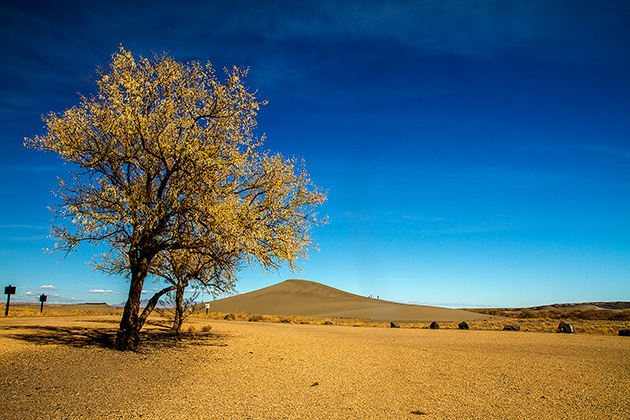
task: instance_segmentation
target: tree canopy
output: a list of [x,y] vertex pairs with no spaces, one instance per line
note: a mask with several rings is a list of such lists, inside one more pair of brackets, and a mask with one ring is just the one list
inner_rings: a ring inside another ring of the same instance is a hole
[[207,273],[215,273],[207,267],[228,267],[229,280],[240,264],[259,264],[266,269],[288,264],[290,268],[313,247],[310,230],[324,221],[317,218],[314,208],[326,200],[325,192],[313,185],[302,163],[260,149],[265,138],[255,138],[256,116],[262,102],[242,84],[248,72],[235,67],[225,71],[225,82],[219,82],[210,63],[203,65],[197,62],[180,63],[165,54],[151,58],[135,57],[121,46],[108,67],[98,69],[94,78],[95,94],[80,97],[80,103],[59,115],[52,113],[44,117],[47,133],[24,141],[27,147],[56,152],[75,169],[70,179],[59,181],[60,203],[52,209],[60,220],[71,220],[73,224],[55,223],[52,231],[58,239],[57,248],[70,252],[82,243],[107,244],[110,250],[96,265],[99,270],[124,272],[130,280],[130,291],[116,341],[117,349],[137,349],[142,321],[139,316],[140,295],[146,277],[164,268],[169,255],[186,256],[178,262],[201,263]]

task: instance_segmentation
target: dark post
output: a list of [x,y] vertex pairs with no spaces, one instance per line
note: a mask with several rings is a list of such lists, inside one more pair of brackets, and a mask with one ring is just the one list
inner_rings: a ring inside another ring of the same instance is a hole
[[8,316],[10,301],[10,296],[11,294],[15,294],[16,290],[16,287],[11,285],[5,287],[5,292],[3,293],[7,294],[7,301],[5,313],[5,316]]
[[47,299],[47,295],[45,294],[41,294],[39,298],[40,304],[41,302],[40,309],[40,313],[43,313],[43,306]]

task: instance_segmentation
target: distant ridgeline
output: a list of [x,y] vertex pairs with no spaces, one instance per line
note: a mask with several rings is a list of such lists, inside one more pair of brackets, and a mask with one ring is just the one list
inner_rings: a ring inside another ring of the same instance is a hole
[[561,311],[569,311],[580,310],[584,311],[593,310],[597,311],[624,310],[630,309],[630,302],[624,301],[618,301],[614,302],[599,302],[577,303],[567,303],[546,305],[524,308],[504,308],[501,310],[510,311],[517,311],[526,309],[534,311],[554,311],[552,310]]
[[570,303],[539,306],[531,308],[529,309],[538,310],[551,310],[556,309],[565,308],[569,310],[579,310],[583,306],[591,306],[596,307],[592,310],[623,310],[630,309],[630,302],[624,301],[617,301],[615,302],[602,302],[580,303]]
[[476,312],[500,316],[520,318],[546,318],[559,319],[566,318],[570,319],[630,321],[630,302],[624,301],[618,301],[614,302],[565,303],[522,308],[501,308],[479,309],[472,309]]

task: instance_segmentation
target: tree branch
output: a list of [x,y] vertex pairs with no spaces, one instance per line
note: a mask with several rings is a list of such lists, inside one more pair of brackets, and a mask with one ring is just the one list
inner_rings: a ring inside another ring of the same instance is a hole
[[139,324],[139,328],[143,328],[142,327],[146,321],[146,320],[157,304],[159,300],[164,294],[177,289],[179,287],[184,287],[184,288],[188,285],[186,281],[184,285],[172,285],[154,294],[148,302],[142,313],[138,319]]

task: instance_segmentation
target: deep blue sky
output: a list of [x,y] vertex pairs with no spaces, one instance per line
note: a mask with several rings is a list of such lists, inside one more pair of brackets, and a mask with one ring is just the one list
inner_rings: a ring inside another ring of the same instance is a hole
[[143,57],[166,51],[177,60],[211,61],[217,70],[233,64],[252,68],[247,83],[270,103],[259,112],[259,135],[267,134],[266,148],[303,159],[315,184],[329,190],[329,200],[320,210],[330,223],[313,231],[320,250],[301,263],[302,274],[242,271],[238,291],[247,292],[290,278],[306,278],[348,291],[395,301],[454,306],[525,306],[560,302],[630,300],[630,12],[629,1],[361,1],[236,1],[222,2],[56,2],[6,1],[0,11],[0,176],[0,280],[18,286],[17,301],[35,301],[40,293],[49,293],[49,302],[125,301],[128,284],[124,278],[104,276],[85,264],[96,250],[88,246],[60,262],[63,255],[42,253],[55,243],[48,236],[52,215],[45,207],[55,203],[56,178],[68,171],[55,156],[23,148],[23,138],[43,133],[42,113],[60,112],[78,103],[77,92],[90,92],[87,80],[97,66],[105,66],[120,44]]

